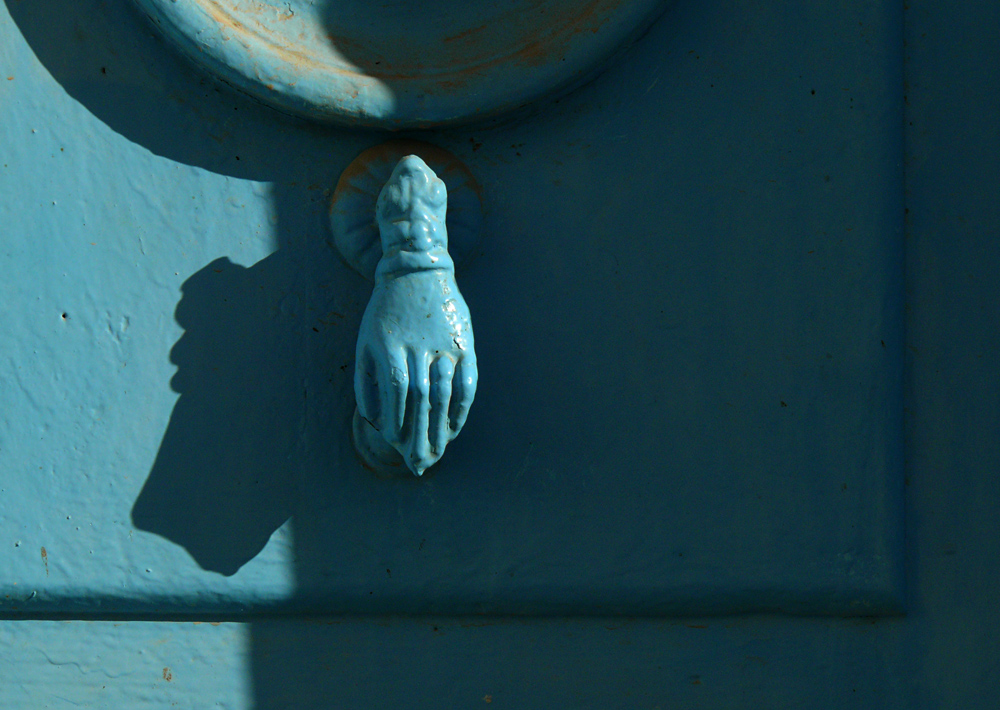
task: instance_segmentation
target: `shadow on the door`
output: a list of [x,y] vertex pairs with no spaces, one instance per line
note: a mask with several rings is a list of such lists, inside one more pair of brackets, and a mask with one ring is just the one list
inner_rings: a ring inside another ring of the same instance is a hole
[[[303,478],[312,475],[336,476],[341,467],[357,467],[347,436],[354,397],[350,385],[356,327],[371,287],[342,263],[327,243],[326,217],[329,195],[340,171],[362,149],[380,141],[378,134],[340,131],[306,124],[277,113],[233,91],[190,66],[166,46],[128,0],[41,0],[32,3],[7,1],[9,12],[39,61],[63,89],[112,130],[160,156],[221,175],[269,183],[273,203],[275,252],[246,268],[220,256],[185,280],[174,317],[185,332],[169,353],[178,369],[169,386],[180,394],[151,472],[131,514],[136,528],[160,535],[185,548],[202,568],[230,576],[264,547],[273,532],[291,517],[302,491],[318,487]],[[326,430],[330,437],[307,442],[308,432]],[[149,82],[150,67],[155,67],[156,82]]]
[[[171,362],[179,368],[170,383],[179,396],[150,474],[131,514],[136,528],[155,533],[184,547],[202,568],[230,576],[263,549],[273,532],[291,517],[309,472],[318,470],[306,463],[321,452],[328,458],[331,478],[344,468],[354,466],[344,424],[351,411],[352,334],[356,332],[362,283],[335,259],[320,238],[281,244],[276,252],[247,268],[222,257],[209,264],[186,280],[174,317],[185,332],[171,350]],[[310,202],[294,188],[275,188],[279,225],[299,235],[316,235],[326,201]],[[330,433],[326,438],[309,437],[314,425]],[[319,403],[323,422],[314,421]]]
[[[483,548],[481,539],[449,531],[465,509],[435,498],[434,475],[393,481],[375,479],[360,466],[350,442],[350,420],[354,407],[352,376],[357,327],[371,286],[342,263],[327,244],[327,210],[331,190],[344,167],[364,149],[390,136],[308,125],[268,109],[197,71],[164,44],[127,0],[6,0],[7,10],[40,63],[62,89],[111,130],[161,157],[220,175],[269,183],[274,213],[274,252],[253,265],[240,265],[224,255],[203,265],[185,279],[174,315],[184,332],[168,353],[177,370],[168,385],[179,394],[150,472],[131,512],[135,528],[160,535],[185,549],[202,569],[229,576],[255,557],[278,527],[292,519],[296,593],[284,606],[291,610],[329,610],[332,603],[370,611],[401,607],[400,598],[385,593],[398,578],[428,579],[431,586],[452,576],[448,536],[460,535],[469,549]],[[371,686],[347,688],[345,675],[325,674],[329,635],[301,633],[299,624],[250,621],[248,660],[256,708],[280,708],[290,696],[316,708],[375,706],[381,690]],[[365,622],[367,638],[377,645],[396,638],[394,629]],[[419,521],[396,540],[386,540],[398,519]],[[341,600],[329,597],[330,580],[340,574],[347,591]],[[417,683],[420,670],[443,667],[429,657],[405,675]],[[382,544],[405,563],[384,564]],[[228,606],[217,611],[228,619],[243,609]],[[434,521],[436,537],[420,527],[428,520]],[[412,638],[419,645],[424,634],[422,625]],[[121,619],[121,611],[107,607],[106,612]],[[193,220],[178,219],[181,230]],[[164,612],[176,619],[177,608]],[[465,446],[458,440],[454,456]]]
[[283,255],[279,252],[247,269],[223,257],[187,279],[175,317],[185,332],[171,351],[171,361],[179,368],[170,385],[180,394],[151,472],[132,510],[132,521],[137,529],[155,533],[184,547],[202,568],[230,576],[261,551],[272,533],[291,515],[293,477],[287,467],[297,447],[292,430],[275,428],[272,423],[295,416],[301,388],[288,386],[296,380],[281,344],[295,337],[286,324],[270,312]]
[[[257,263],[245,267],[222,255],[186,278],[174,316],[184,332],[168,354],[177,371],[169,386],[180,394],[165,431],[156,459],[131,514],[136,528],[158,534],[184,548],[203,569],[230,576],[260,552],[272,534],[289,519],[338,509],[337,480],[362,476],[348,433],[354,406],[352,376],[357,326],[371,286],[342,263],[327,243],[327,213],[330,194],[340,172],[363,149],[386,139],[377,133],[350,132],[305,124],[277,113],[225,87],[188,65],[160,40],[128,0],[6,0],[7,10],[42,66],[66,92],[113,131],[157,155],[220,175],[269,183],[274,212],[275,251]],[[335,569],[338,543],[308,545],[312,558],[297,563]],[[283,643],[280,668],[308,667],[304,661],[317,655],[314,649]],[[270,661],[258,652],[251,623],[250,672],[257,676]],[[275,686],[257,681],[256,705],[270,707]],[[285,682],[296,686],[308,679],[285,676]],[[150,67],[159,81],[150,85]]]

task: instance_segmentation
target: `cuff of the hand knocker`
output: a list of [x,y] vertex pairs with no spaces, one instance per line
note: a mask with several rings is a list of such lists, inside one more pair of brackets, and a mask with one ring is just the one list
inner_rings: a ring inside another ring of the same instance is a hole
[[378,264],[376,271],[376,278],[390,278],[407,273],[437,270],[454,271],[454,261],[445,249],[422,252],[416,252],[400,250],[384,254]]

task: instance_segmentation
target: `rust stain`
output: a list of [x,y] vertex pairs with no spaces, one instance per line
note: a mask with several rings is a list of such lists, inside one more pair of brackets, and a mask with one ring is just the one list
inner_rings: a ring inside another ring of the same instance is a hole
[[505,57],[499,58],[476,68],[481,71],[502,62],[516,61],[531,66],[538,66],[553,57],[564,53],[572,37],[587,31],[594,34],[608,21],[610,11],[620,4],[620,0],[593,0],[580,8],[574,8],[572,13],[560,24],[554,30],[543,33],[539,32],[519,50]]
[[336,203],[340,195],[356,189],[352,183],[381,163],[392,169],[401,157],[411,154],[419,155],[451,189],[457,184],[463,182],[483,201],[481,187],[472,174],[454,155],[434,145],[414,140],[399,139],[388,141],[364,151],[350,163],[340,176],[332,198],[332,204]]
[[452,36],[442,39],[442,43],[451,43],[460,40],[468,39],[484,31],[487,27],[485,24],[480,26],[471,28]]
[[276,36],[266,25],[255,22],[256,30],[249,27],[220,6],[213,0],[202,0],[204,9],[218,25],[239,34],[242,42],[249,47],[255,41],[264,44],[284,61],[299,68],[308,68],[328,70],[341,75],[352,75],[357,76],[357,72],[340,68],[331,64],[319,62],[312,58],[308,53],[290,48],[279,44]]
[[45,547],[43,545],[40,552],[41,558],[45,567],[46,576],[50,575],[49,574],[48,559],[48,555]]
[[461,79],[454,80],[443,80],[436,82],[439,88],[448,90],[453,89],[460,89],[467,86],[467,80]]
[[[611,12],[621,4],[621,0],[592,0],[581,8],[575,7],[570,12],[560,15],[541,25],[538,30],[521,38],[519,49],[486,58],[471,58],[468,63],[434,81],[442,89],[461,88],[467,81],[466,77],[484,73],[500,65],[519,64],[530,67],[536,67],[558,58],[566,53],[573,37],[585,33],[596,34],[609,19]],[[414,63],[406,67],[372,66],[364,67],[365,75],[375,79],[390,82],[397,82],[427,79],[427,70],[421,63]],[[488,26],[479,26],[441,40],[444,45],[458,44],[466,51],[473,49],[479,34]],[[328,34],[328,38],[338,47],[344,48],[357,47],[358,43],[340,35]],[[452,53],[437,63],[445,67],[454,65],[459,55]]]
[[333,44],[339,48],[353,48],[364,49],[365,47],[364,43],[356,42],[348,37],[329,33],[326,36]]
[[[440,57],[429,58],[424,51],[394,68],[383,57],[378,61],[362,61],[363,66],[344,65],[336,53],[317,53],[303,33],[298,41],[276,29],[276,24],[293,18],[295,12],[285,13],[272,5],[254,1],[236,4],[222,0],[196,0],[202,11],[217,24],[223,41],[233,38],[253,54],[256,50],[289,67],[277,71],[284,78],[281,86],[265,88],[287,94],[295,83],[289,80],[299,72],[313,72],[350,78],[354,81],[342,88],[344,99],[357,99],[359,90],[364,92],[372,82],[415,83],[431,93],[465,91],[472,81],[481,81],[497,71],[506,71],[512,64],[529,69],[566,60],[567,54],[573,49],[575,37],[599,33],[624,0],[593,0],[552,15],[545,15],[545,9],[538,11],[543,17],[525,32],[519,16],[512,20],[501,13],[494,22],[469,28],[435,42],[436,50],[443,50]],[[326,36],[336,49],[360,47],[359,57],[371,56],[371,47],[347,37],[330,34]],[[497,55],[493,53],[498,47],[496,42],[484,41],[485,37],[494,37],[497,23],[509,29],[500,44],[512,48]],[[260,80],[260,69],[268,62],[262,55],[255,65]],[[436,122],[428,122],[417,127],[432,127]]]
[[165,681],[169,682],[173,679],[172,673],[168,667],[164,667],[162,672],[162,676]]
[[485,695],[483,699],[484,703],[492,703],[492,696],[490,695]]

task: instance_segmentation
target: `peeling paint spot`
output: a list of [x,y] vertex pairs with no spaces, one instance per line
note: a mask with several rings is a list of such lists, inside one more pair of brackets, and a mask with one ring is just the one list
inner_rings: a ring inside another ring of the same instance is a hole
[[172,673],[168,667],[164,667],[162,672],[162,676],[165,681],[169,682],[173,679]]
[[45,567],[46,576],[50,575],[49,574],[48,559],[48,555],[45,547],[43,545],[40,552],[41,558]]

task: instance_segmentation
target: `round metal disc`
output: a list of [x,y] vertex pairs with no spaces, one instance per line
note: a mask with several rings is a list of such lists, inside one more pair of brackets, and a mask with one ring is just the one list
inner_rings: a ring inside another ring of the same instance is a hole
[[667,0],[437,0],[433,2],[344,0],[134,0],[166,36],[196,62],[234,86],[279,109],[323,121],[390,128],[429,127],[491,117],[555,92],[566,90],[589,78],[617,51],[642,33],[661,12]]

